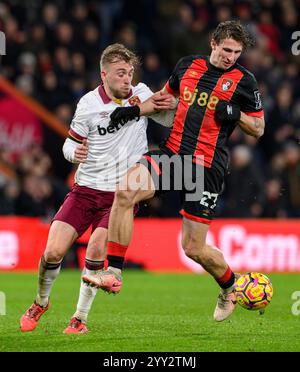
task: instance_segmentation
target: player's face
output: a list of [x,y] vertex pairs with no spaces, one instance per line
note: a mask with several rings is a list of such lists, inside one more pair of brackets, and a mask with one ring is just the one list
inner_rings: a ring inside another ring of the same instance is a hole
[[211,52],[210,60],[213,65],[219,68],[226,70],[230,68],[237,60],[240,56],[242,52],[243,48],[242,44],[230,38],[231,39],[226,39],[222,40],[218,45],[213,38],[211,42],[212,54]]
[[132,65],[123,61],[118,61],[109,64],[105,66],[101,72],[102,82],[103,80],[105,90],[108,94],[113,96],[114,98],[123,99],[127,97],[130,91],[133,77],[134,69]]

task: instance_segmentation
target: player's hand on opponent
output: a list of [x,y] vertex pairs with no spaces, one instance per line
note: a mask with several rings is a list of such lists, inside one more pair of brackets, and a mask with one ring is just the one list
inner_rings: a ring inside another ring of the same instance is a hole
[[241,111],[239,106],[223,100],[220,100],[217,104],[215,110],[215,114],[216,118],[222,122],[224,121],[227,122],[234,123],[239,121],[241,116]]
[[136,106],[123,107],[119,107],[114,110],[110,116],[112,126],[116,126],[119,124],[125,125],[128,121],[134,120],[138,121],[140,117],[140,109],[138,105],[134,105]]
[[[144,114],[145,115],[148,109],[149,114],[154,111],[167,110],[171,110],[176,108],[178,104],[178,101],[172,94],[159,92],[155,94],[147,101],[146,100],[147,106],[142,108],[146,111]],[[141,111],[140,106],[136,105],[134,106],[124,107],[120,107],[116,108],[110,116],[111,121],[111,125],[116,126],[125,124],[129,121],[134,120],[138,121],[141,115]]]
[[151,97],[154,107],[154,109],[158,111],[163,110],[172,110],[176,108],[178,104],[178,100],[171,94],[167,93],[164,93],[161,91],[156,93]]
[[74,153],[74,161],[77,163],[83,163],[87,160],[88,152],[88,144],[87,139],[84,139],[82,143],[83,144],[78,145],[75,150]]

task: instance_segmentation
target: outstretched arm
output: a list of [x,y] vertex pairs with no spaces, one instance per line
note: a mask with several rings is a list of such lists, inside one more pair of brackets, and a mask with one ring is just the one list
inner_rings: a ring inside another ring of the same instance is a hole
[[140,116],[149,116],[162,110],[166,110],[175,109],[178,103],[175,97],[169,93],[165,93],[164,89],[153,95],[144,102],[140,104],[135,106],[125,107],[117,107],[114,111],[110,116],[112,125],[124,124],[131,120],[139,120]]
[[164,87],[161,91],[159,91],[154,94],[144,102],[140,104],[139,103],[140,111],[140,116],[148,116],[162,110],[171,110],[176,108],[178,103],[175,97],[167,92]]

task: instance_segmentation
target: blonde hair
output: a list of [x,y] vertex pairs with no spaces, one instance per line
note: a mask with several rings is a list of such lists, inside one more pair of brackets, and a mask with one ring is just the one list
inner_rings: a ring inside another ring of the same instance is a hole
[[106,65],[117,62],[122,61],[133,65],[135,69],[140,63],[138,58],[135,54],[135,53],[126,48],[124,45],[117,43],[108,46],[103,52],[100,59],[100,70],[102,71],[103,67]]

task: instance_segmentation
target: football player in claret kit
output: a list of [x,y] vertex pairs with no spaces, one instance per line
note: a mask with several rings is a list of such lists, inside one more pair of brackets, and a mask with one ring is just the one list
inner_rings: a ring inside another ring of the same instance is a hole
[[[69,130],[69,135],[64,144],[63,151],[65,158],[74,163],[79,163],[75,178],[75,184],[71,191],[66,197],[63,204],[53,219],[49,232],[46,248],[39,263],[38,291],[34,302],[21,318],[20,323],[21,331],[33,331],[36,327],[41,316],[49,307],[49,298],[53,283],[59,273],[63,258],[74,242],[80,236],[92,225],[92,233],[88,244],[83,274],[98,274],[103,268],[106,249],[108,219],[116,187],[128,169],[148,150],[146,132],[147,122],[144,118],[138,122],[124,123],[114,127],[111,123],[110,115],[117,107],[135,105],[146,100],[154,94],[145,84],[132,85],[134,69],[138,62],[136,55],[121,44],[114,44],[107,47],[102,53],[100,63],[102,84],[82,97],[79,102]],[[92,288],[81,282],[79,298],[76,311],[64,333],[87,333],[86,323],[97,289]],[[158,109],[163,109],[161,117],[155,115],[154,120],[164,122],[164,109],[175,108],[176,102],[173,96],[169,94],[155,95],[155,104]]]
[[[238,21],[228,21],[219,24],[212,35],[210,56],[194,55],[182,58],[177,64],[172,75],[163,90],[179,97],[179,102],[170,135],[158,151],[151,151],[144,155],[137,165],[129,170],[127,176],[116,192],[109,220],[107,251],[110,272],[103,272],[99,275],[87,276],[85,280],[107,291],[119,292],[122,265],[131,237],[133,221],[132,214],[133,206],[138,202],[152,197],[160,192],[165,179],[173,180],[180,177],[189,184],[197,170],[202,170],[203,189],[196,201],[188,198],[192,192],[184,186],[181,190],[183,223],[182,228],[182,245],[186,255],[203,266],[206,271],[212,275],[220,287],[220,292],[214,314],[215,321],[222,321],[230,316],[236,305],[234,289],[235,276],[219,249],[206,243],[207,232],[214,216],[217,200],[222,188],[228,164],[228,156],[225,148],[228,138],[237,125],[247,134],[259,138],[264,132],[264,115],[256,80],[253,75],[236,62],[243,50],[253,43],[250,36]],[[154,112],[150,100],[132,108],[117,108],[111,115],[112,123],[116,125]],[[179,163],[185,168],[188,160],[191,164],[191,176],[185,174],[175,165],[168,172],[157,159],[176,156],[180,159]],[[135,189],[125,180],[135,179],[140,173],[142,187]],[[119,273],[115,281],[111,272],[112,268]],[[118,282],[118,288],[114,289],[113,284]],[[147,184],[152,186],[147,189]]]

